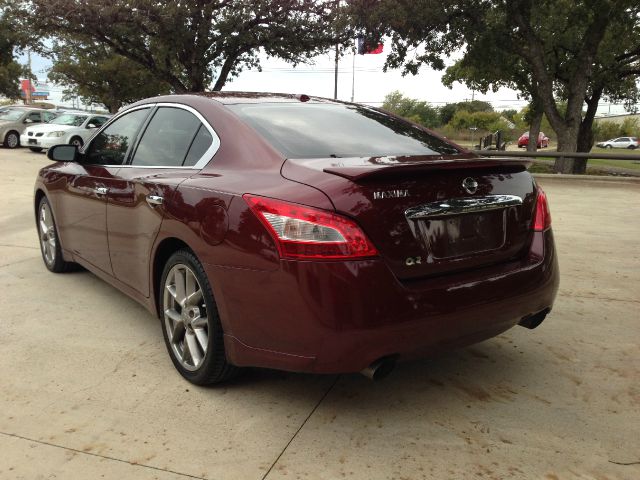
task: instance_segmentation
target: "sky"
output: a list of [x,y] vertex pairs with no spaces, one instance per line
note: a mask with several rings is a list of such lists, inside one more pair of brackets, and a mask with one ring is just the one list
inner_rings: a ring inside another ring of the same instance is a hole
[[[485,94],[474,92],[458,82],[450,89],[441,84],[442,73],[423,66],[417,75],[402,76],[399,70],[382,71],[389,47],[385,44],[385,51],[379,54],[355,55],[348,53],[339,59],[338,99],[350,101],[353,81],[354,101],[379,106],[389,92],[397,90],[406,96],[431,103],[435,106],[472,99],[489,101],[496,110],[513,109],[519,110],[526,105],[526,101],[518,98],[518,92],[505,88]],[[334,52],[315,57],[312,64],[301,64],[295,67],[281,60],[261,56],[262,72],[255,70],[244,71],[236,78],[226,84],[224,90],[277,92],[306,94],[332,98],[334,90]],[[51,65],[51,61],[34,54],[32,58],[32,69],[41,81],[46,81],[47,70]],[[602,101],[597,115],[616,114],[625,114],[622,105],[609,105]],[[50,100],[57,104],[71,104],[62,100],[62,87],[49,84],[51,92]],[[21,63],[27,63],[26,55],[22,55],[20,59]]]

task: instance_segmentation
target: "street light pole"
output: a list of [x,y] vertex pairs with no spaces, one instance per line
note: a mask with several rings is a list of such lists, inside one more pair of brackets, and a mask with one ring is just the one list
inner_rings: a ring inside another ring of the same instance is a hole
[[354,46],[353,52],[352,73],[352,81],[351,98],[351,102],[354,102],[355,79],[355,60],[357,52],[355,47]]

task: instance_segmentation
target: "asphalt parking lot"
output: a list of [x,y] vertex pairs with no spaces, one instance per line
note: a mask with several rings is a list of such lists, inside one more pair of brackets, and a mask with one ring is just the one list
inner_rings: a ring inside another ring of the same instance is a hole
[[374,383],[359,375],[316,376],[253,369],[229,385],[203,389],[185,382],[174,370],[164,345],[159,321],[133,301],[86,271],[54,276],[42,265],[33,218],[32,187],[37,170],[48,162],[44,154],[0,149],[0,479],[172,479],[199,478],[232,480],[295,479],[524,479],[640,479],[640,182],[540,179],[549,197],[561,268],[561,286],[555,309],[545,323],[534,332],[517,327],[492,340],[438,358],[400,365],[388,379]]

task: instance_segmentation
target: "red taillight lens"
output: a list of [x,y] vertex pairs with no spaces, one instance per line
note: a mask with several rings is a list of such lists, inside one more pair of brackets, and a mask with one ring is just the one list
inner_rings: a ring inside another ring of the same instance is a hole
[[551,217],[550,213],[547,199],[546,195],[543,190],[539,187],[537,187],[537,196],[533,226],[533,231],[543,231],[549,228],[551,224]]
[[281,257],[286,258],[309,259],[343,259],[369,257],[375,256],[379,253],[355,222],[347,218],[323,210],[264,197],[245,194],[244,199],[271,234],[276,242]]

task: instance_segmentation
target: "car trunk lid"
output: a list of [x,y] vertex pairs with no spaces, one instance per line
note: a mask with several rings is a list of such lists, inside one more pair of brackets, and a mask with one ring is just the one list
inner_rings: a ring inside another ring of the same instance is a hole
[[458,271],[511,260],[523,254],[530,239],[536,193],[533,181],[526,169],[528,162],[516,159],[485,158],[470,155],[454,157],[384,157],[305,159],[286,160],[281,172],[285,178],[316,187],[328,196],[338,212],[354,219],[377,247],[382,257],[399,279],[403,280]]

